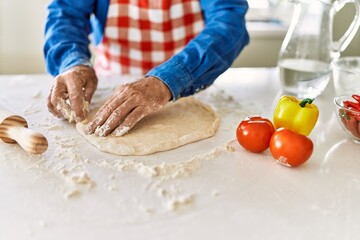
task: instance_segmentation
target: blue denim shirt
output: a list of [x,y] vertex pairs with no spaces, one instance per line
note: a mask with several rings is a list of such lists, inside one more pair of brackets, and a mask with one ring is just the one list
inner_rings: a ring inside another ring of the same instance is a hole
[[[245,15],[248,8],[247,0],[199,0],[202,9],[205,23],[204,29],[192,40],[187,45],[183,50],[162,64],[149,71],[145,76],[153,76],[162,80],[170,89],[174,100],[180,97],[191,95],[208,86],[223,72],[230,67],[232,63],[249,40],[245,22]],[[92,32],[92,37],[95,44],[101,42],[106,22],[109,0],[88,0],[84,1],[62,0],[53,0],[48,7],[48,15],[45,27],[45,38],[44,53],[48,72],[55,76],[77,65],[90,65],[89,36]]]

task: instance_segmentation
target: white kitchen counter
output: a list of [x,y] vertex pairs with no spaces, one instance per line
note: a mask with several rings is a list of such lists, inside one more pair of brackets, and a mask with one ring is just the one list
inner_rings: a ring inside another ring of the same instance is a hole
[[[46,100],[51,83],[51,77],[43,75],[0,76],[0,103],[26,118],[31,128],[41,132],[49,139],[49,150],[42,156],[29,156],[19,146],[0,143],[0,240],[46,239],[180,239],[277,239],[358,239],[360,228],[360,146],[352,142],[341,129],[337,122],[333,108],[333,90],[330,84],[325,93],[315,101],[321,111],[318,123],[310,136],[316,146],[310,160],[298,168],[288,168],[276,163],[268,150],[262,154],[248,153],[234,141],[237,124],[248,114],[260,114],[271,119],[274,106],[281,94],[276,70],[269,68],[240,68],[229,70],[217,79],[213,86],[197,96],[215,108],[222,119],[220,128],[214,137],[167,152],[159,153],[144,157],[121,157],[99,152],[76,132],[74,126],[55,118],[47,111]],[[108,95],[116,84],[115,79],[102,79],[93,103]],[[226,143],[235,149],[227,148]]]

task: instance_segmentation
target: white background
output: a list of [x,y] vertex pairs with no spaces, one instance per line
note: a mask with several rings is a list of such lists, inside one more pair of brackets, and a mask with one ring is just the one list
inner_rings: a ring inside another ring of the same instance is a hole
[[[10,74],[41,73],[45,72],[42,48],[43,44],[43,32],[46,13],[46,7],[50,0],[0,0],[0,74]],[[251,42],[242,53],[239,59],[235,62],[235,66],[273,66],[276,64],[277,56],[284,34],[283,30],[281,34],[274,34],[272,28],[267,26],[261,27],[257,27],[249,26]],[[253,19],[258,17],[262,18],[272,14],[276,17],[285,15],[277,11],[258,8],[250,10],[247,17]],[[360,35],[359,32],[346,52],[346,55],[360,55]],[[351,15],[352,9],[349,9],[340,17],[336,24],[336,28],[341,33],[341,29],[345,29],[344,25],[348,22]],[[285,13],[289,14],[290,10]],[[259,31],[262,32],[259,36]]]

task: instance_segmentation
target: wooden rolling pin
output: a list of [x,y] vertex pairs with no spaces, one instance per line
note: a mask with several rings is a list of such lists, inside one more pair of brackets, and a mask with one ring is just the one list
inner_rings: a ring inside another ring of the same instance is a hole
[[28,124],[24,118],[13,113],[4,107],[0,106],[0,138],[3,142],[8,143],[17,143],[26,151],[32,154],[40,154],[46,151],[48,147],[48,142],[46,138],[41,134],[32,130],[28,129]]

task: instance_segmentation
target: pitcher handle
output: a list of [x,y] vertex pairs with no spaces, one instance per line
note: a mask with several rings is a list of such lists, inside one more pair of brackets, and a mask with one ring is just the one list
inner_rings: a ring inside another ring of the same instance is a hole
[[[331,11],[332,20],[333,22],[334,16],[337,12],[338,12],[348,3],[352,3],[355,7],[356,12],[353,20],[344,34],[338,41],[332,41],[333,43],[333,51],[340,53],[344,51],[350,43],[351,41],[354,37],[360,25],[360,4],[359,0],[341,0],[339,1],[335,1],[333,7]],[[333,24],[329,24],[331,25],[331,33],[332,33],[332,28]],[[331,35],[333,38],[332,34]]]

